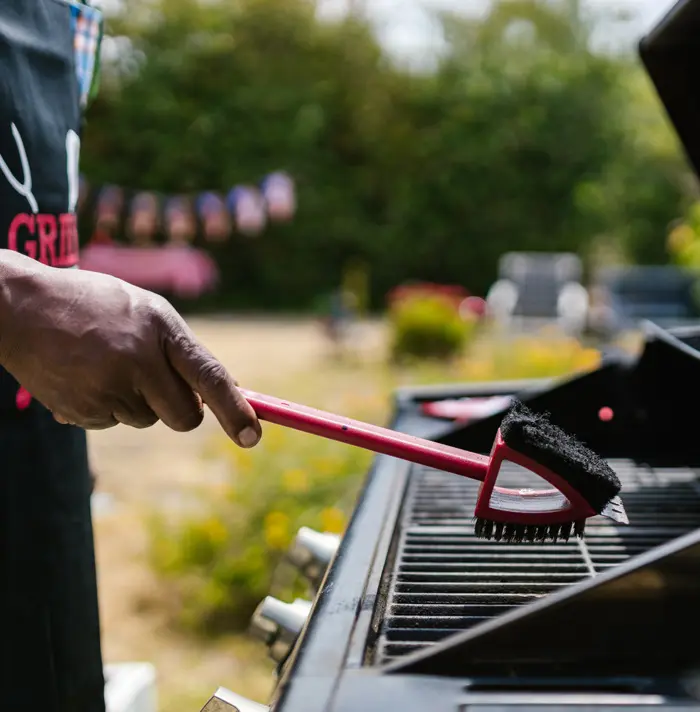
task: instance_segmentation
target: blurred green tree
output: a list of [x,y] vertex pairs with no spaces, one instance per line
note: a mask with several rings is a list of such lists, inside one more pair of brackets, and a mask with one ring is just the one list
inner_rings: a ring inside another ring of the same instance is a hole
[[200,3],[195,0],[125,0],[127,11],[111,21],[108,29],[120,51],[118,60],[105,62],[104,88],[89,117],[83,163],[89,179],[161,191],[195,191],[247,182],[280,167],[292,172],[298,184],[299,212],[293,225],[274,226],[256,240],[239,238],[215,251],[225,277],[217,300],[223,307],[305,308],[322,292],[338,286],[347,262],[359,260],[371,266],[371,293],[375,306],[395,283],[411,279],[459,283],[482,294],[493,280],[499,254],[510,249],[586,250],[596,237],[620,242],[633,257],[663,253],[665,225],[680,210],[682,165],[666,125],[634,127],[634,110],[620,109],[623,101],[641,107],[646,121],[655,122],[661,111],[647,93],[632,97],[630,83],[638,85],[641,70],[624,58],[597,55],[590,47],[590,28],[568,2],[555,5],[536,0],[497,1],[488,15],[477,21],[443,15],[447,49],[434,72],[410,73],[394,65],[380,47],[369,25],[356,15],[336,22],[320,21],[311,0],[237,0],[225,3]]

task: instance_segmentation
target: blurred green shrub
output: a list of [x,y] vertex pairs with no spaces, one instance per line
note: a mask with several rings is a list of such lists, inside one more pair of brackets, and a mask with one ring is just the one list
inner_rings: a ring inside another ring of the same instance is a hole
[[408,359],[423,359],[428,358],[449,359],[459,356],[476,332],[477,321],[476,317],[460,315],[458,303],[446,296],[438,293],[413,294],[393,303],[389,313],[390,323],[392,332],[391,355],[392,360],[398,362]]
[[[274,574],[300,526],[309,526],[321,531],[342,533],[348,513],[352,510],[357,489],[367,471],[370,455],[364,451],[281,428],[271,426],[266,428],[262,443],[252,451],[241,450],[224,438],[212,440],[205,455],[224,464],[227,478],[217,491],[210,494],[202,515],[169,522],[161,516],[152,522],[151,561],[154,568],[174,593],[178,622],[189,629],[205,633],[245,630],[256,605],[272,590]],[[293,577],[285,577],[283,595],[300,594],[302,582]]]

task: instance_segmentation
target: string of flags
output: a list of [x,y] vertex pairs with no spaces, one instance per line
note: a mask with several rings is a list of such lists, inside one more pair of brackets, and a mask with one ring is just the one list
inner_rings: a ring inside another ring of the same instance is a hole
[[78,211],[80,217],[89,219],[94,228],[91,243],[112,242],[122,235],[133,244],[143,246],[152,245],[159,235],[164,235],[170,244],[189,245],[200,235],[206,243],[223,243],[236,232],[247,237],[255,237],[263,232],[268,223],[285,223],[293,219],[297,208],[296,190],[293,180],[287,173],[280,171],[267,175],[259,185],[241,185],[233,187],[226,193],[207,191],[195,196],[186,195],[166,196],[150,191],[132,191],[113,185],[92,187],[85,178],[81,177]]

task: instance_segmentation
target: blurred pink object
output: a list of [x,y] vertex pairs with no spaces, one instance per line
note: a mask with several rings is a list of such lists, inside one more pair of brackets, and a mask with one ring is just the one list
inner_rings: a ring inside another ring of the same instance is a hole
[[257,189],[245,186],[238,186],[231,191],[229,200],[235,217],[236,226],[239,232],[245,235],[252,236],[258,235],[265,228],[267,218],[264,199]]
[[31,395],[25,388],[20,386],[20,387],[16,395],[16,406],[18,410],[22,411],[27,409],[31,403],[32,399]]
[[450,399],[423,403],[422,408],[424,413],[433,417],[454,420],[458,422],[465,423],[483,419],[508,408],[514,399],[511,395],[480,398],[472,398]]
[[82,269],[108,274],[122,279],[136,286],[155,291],[172,293],[180,297],[193,298],[213,289],[218,280],[218,270],[214,261],[205,253],[189,246],[167,245],[156,247],[133,247],[113,244],[109,245],[96,244],[87,246],[81,253],[80,264]]
[[283,222],[291,220],[295,212],[296,206],[296,199],[295,195],[294,184],[291,178],[283,172],[277,172],[268,176],[263,183],[262,193],[267,205],[268,212],[272,220]]
[[480,318],[484,318],[486,311],[486,302],[483,298],[475,296],[469,296],[460,303],[460,314],[465,318],[471,315]]

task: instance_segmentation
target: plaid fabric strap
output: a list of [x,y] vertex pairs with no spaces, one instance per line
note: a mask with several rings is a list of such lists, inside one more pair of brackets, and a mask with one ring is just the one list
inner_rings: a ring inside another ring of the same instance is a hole
[[69,0],[71,11],[71,19],[74,38],[75,67],[79,87],[81,108],[86,109],[89,103],[97,93],[99,87],[100,51],[104,27],[102,11],[77,0]]

